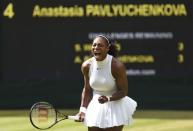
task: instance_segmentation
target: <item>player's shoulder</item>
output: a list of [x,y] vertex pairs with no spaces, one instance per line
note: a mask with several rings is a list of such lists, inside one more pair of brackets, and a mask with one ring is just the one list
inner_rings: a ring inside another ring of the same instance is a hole
[[92,63],[93,59],[91,58],[88,59],[82,63],[82,64],[81,68],[83,72],[88,71],[90,67],[90,66]]
[[111,64],[112,69],[112,73],[115,78],[116,78],[121,75],[124,74],[125,74],[126,69],[124,64],[119,60],[117,58],[113,57],[112,62],[112,66]]
[[82,67],[89,67],[91,64],[93,60],[93,58],[90,58],[88,59],[82,63]]
[[125,66],[121,61],[114,57],[112,59],[112,67],[115,69],[124,69],[125,67]]

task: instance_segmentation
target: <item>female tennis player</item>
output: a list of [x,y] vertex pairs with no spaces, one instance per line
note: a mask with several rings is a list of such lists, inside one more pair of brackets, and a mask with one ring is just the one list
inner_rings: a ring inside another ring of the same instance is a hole
[[128,90],[128,83],[127,79],[125,66],[116,58],[117,52],[116,54],[115,45],[111,44],[108,38],[102,35],[98,35],[93,41],[92,46],[92,51],[93,57],[85,61],[82,65],[81,69],[83,74],[84,80],[84,87],[82,92],[80,112],[76,115],[79,115],[80,121],[84,121],[84,124],[88,127],[88,131],[122,131],[124,125],[129,125],[132,121],[132,116],[136,109],[137,104],[134,100],[127,96]]

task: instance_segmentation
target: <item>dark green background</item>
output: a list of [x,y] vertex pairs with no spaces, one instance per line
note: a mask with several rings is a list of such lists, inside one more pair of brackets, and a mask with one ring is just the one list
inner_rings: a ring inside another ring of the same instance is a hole
[[[93,42],[88,38],[88,34],[92,32],[104,32],[102,33],[116,32],[173,32],[173,39],[139,39],[115,40],[121,43],[121,48],[120,55],[129,54],[143,54],[152,54],[155,58],[155,63],[151,64],[144,64],[134,63],[126,64],[126,69],[156,69],[156,75],[152,76],[128,76],[129,86],[129,96],[138,101],[138,109],[193,109],[193,37],[193,32],[192,1],[189,0],[185,1],[183,0],[169,1],[154,0],[150,2],[142,0],[137,2],[133,0],[125,1],[119,1],[120,4],[124,4],[163,3],[185,3],[189,15],[180,17],[175,16],[167,17],[162,16],[150,17],[144,17],[138,16],[134,17],[112,18],[61,18],[32,18],[33,9],[35,5],[48,6],[68,5],[72,6],[75,4],[82,6],[89,3],[94,4],[92,1],[82,2],[74,2],[76,1],[66,2],[63,0],[56,0],[52,1],[44,0],[34,1],[30,0],[24,1],[13,1],[5,0],[1,2],[1,11],[2,13],[9,3],[13,3],[14,7],[15,15],[12,20],[3,16],[1,12],[1,30],[0,28],[1,37],[1,57],[0,92],[0,108],[29,108],[34,103],[38,101],[48,101],[61,108],[78,108],[80,104],[80,98],[83,85],[82,76],[80,70],[80,64],[74,64],[74,58],[76,55],[83,56],[90,52],[83,52],[77,53],[74,49],[74,44],[78,43],[82,44]],[[186,61],[182,64],[177,63],[176,58],[178,54],[177,45],[181,40],[185,46],[183,53]],[[95,1],[95,3],[111,4],[118,2],[112,1],[106,1]]]

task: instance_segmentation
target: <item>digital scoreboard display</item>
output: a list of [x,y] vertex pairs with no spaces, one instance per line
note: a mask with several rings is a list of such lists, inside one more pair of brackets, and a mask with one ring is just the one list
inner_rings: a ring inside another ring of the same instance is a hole
[[[125,64],[129,83],[129,95],[134,98],[139,102],[139,107],[156,108],[160,105],[166,105],[161,108],[190,108],[189,103],[192,99],[193,93],[189,93],[193,88],[191,85],[193,80],[193,24],[192,7],[193,5],[191,0],[161,1],[162,0],[142,1],[129,0],[111,1],[91,1],[79,2],[59,0],[50,1],[46,0],[31,0],[23,1],[5,0],[1,2],[1,36],[1,78],[2,88],[6,93],[9,90],[22,90],[22,94],[26,94],[26,100],[32,102],[34,97],[29,97],[37,95],[40,98],[44,98],[49,100],[58,94],[55,103],[59,103],[65,99],[65,94],[76,96],[74,105],[69,105],[69,107],[73,107],[79,103],[80,95],[83,85],[83,80],[80,69],[82,62],[89,58],[92,41],[97,35],[102,34],[106,36],[116,45],[119,52],[118,59]],[[37,88],[42,92],[46,90],[51,93],[45,93],[50,97],[46,97],[36,92]],[[180,102],[187,101],[187,105],[177,106],[181,96]],[[54,94],[51,89],[58,90]],[[12,96],[17,98],[18,93]],[[172,101],[173,105],[169,106]],[[31,91],[29,94],[28,89]],[[47,83],[52,82],[52,84]]]

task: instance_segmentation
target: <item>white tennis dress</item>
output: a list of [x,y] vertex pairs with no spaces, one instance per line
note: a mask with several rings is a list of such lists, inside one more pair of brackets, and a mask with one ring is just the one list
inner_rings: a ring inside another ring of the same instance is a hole
[[110,96],[117,91],[115,80],[111,73],[111,65],[112,57],[111,55],[107,55],[107,57],[102,61],[96,61],[94,57],[93,56],[90,60],[90,67],[89,74],[90,82],[89,80],[90,85],[93,90],[93,97],[89,104],[87,108],[87,111],[85,117],[84,124],[89,127],[94,127],[105,128],[123,125],[128,125],[132,123],[132,116],[134,112],[136,109],[137,104],[134,100],[127,96],[121,99],[116,101],[112,101],[101,104],[98,101],[98,99],[101,95]]

